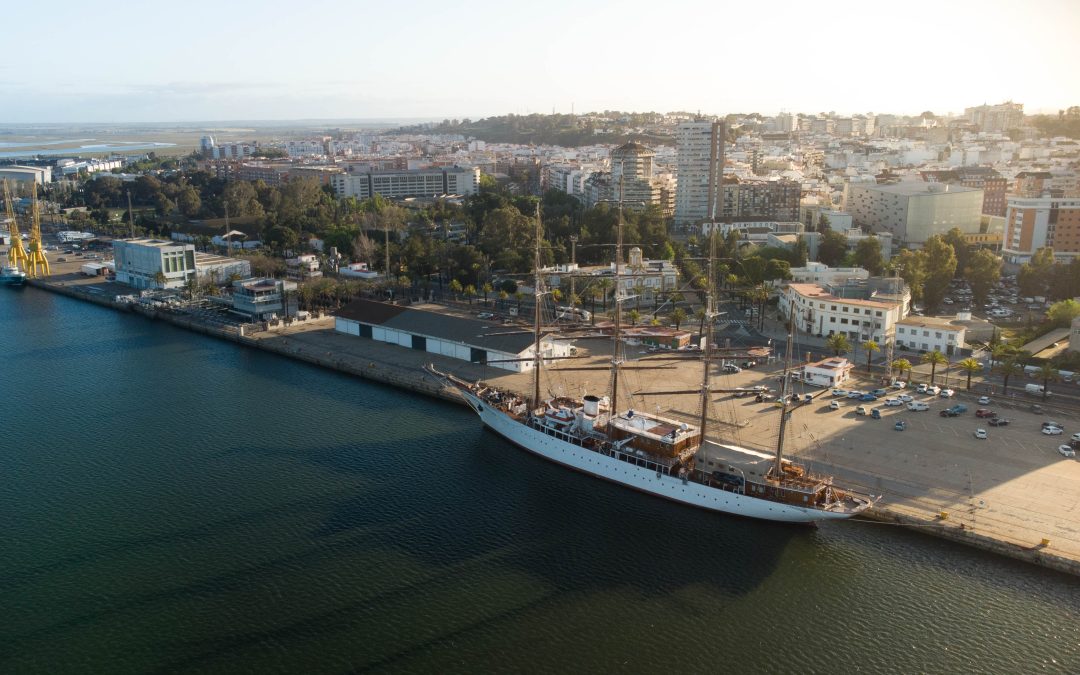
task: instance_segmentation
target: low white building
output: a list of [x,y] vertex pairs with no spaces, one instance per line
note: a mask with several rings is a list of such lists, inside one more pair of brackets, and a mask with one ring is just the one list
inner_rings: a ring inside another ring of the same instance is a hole
[[853,364],[843,357],[830,357],[822,360],[804,365],[802,371],[802,377],[804,382],[811,385],[825,387],[836,387],[848,380]]
[[339,275],[343,277],[366,280],[372,280],[381,277],[380,273],[370,269],[368,263],[360,262],[356,262],[343,267],[339,269]]
[[949,356],[956,354],[965,347],[966,325],[947,318],[925,317],[911,316],[896,323],[896,344],[916,351],[938,351]]
[[149,238],[113,240],[113,248],[117,282],[127,284],[137,289],[163,289],[181,288],[191,279],[195,278],[197,273],[196,269],[194,245]]
[[823,337],[837,333],[843,334],[853,341],[873,340],[881,344],[893,334],[894,324],[904,316],[904,303],[841,297],[834,295],[821,285],[805,283],[791,283],[779,294],[779,309],[784,316],[790,316],[795,311],[797,329],[806,334]]
[[197,273],[197,277],[200,283],[210,282],[219,285],[227,284],[233,278],[246,279],[252,276],[251,264],[249,260],[201,252],[195,252],[195,262]]
[[[508,331],[501,324],[367,300],[356,300],[338,310],[335,319],[335,330],[340,333],[361,337],[470,362],[488,364],[495,368],[518,372],[532,371],[533,366],[533,336],[531,331]],[[549,335],[541,338],[541,354],[544,359],[570,356],[570,343],[553,340]]]

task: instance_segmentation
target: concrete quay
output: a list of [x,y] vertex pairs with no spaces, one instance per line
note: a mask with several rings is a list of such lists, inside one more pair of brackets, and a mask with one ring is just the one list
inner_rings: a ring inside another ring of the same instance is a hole
[[[788,428],[787,455],[819,473],[834,475],[838,482],[884,498],[865,518],[909,528],[1068,573],[1080,574],[1080,460],[1063,458],[1055,449],[1080,427],[1080,414],[1059,408],[1051,416],[1066,427],[1064,436],[1045,436],[1039,430],[1046,416],[988,405],[1013,421],[1008,427],[991,427],[974,417],[975,399],[959,390],[954,401],[916,395],[931,404],[930,412],[911,412],[903,408],[883,408],[883,420],[854,414],[856,403],[842,398],[840,410],[829,410],[830,392],[808,387],[816,399],[794,410]],[[458,403],[462,400],[420,369],[429,361],[468,380],[481,380],[518,393],[531,390],[531,376],[335,333],[331,317],[249,334],[208,325],[182,314],[139,308],[133,311],[192,330],[373,381]],[[643,396],[650,389],[696,389],[700,379],[699,362],[652,357],[635,365],[651,365],[653,370],[626,369],[622,378],[622,401],[640,409],[656,410],[692,420],[699,414],[697,395]],[[714,434],[730,442],[765,451],[774,449],[779,420],[777,407],[718,392],[710,409]],[[605,341],[578,341],[581,358],[546,368],[541,390],[548,394],[607,393],[609,348]],[[32,286],[131,312],[133,306],[116,303],[112,298],[127,289],[69,273],[30,282]],[[712,378],[714,389],[764,384],[775,387],[779,363]],[[937,411],[955,402],[968,404],[969,412],[957,418],[940,418]],[[872,381],[857,374],[847,388],[874,389]],[[987,441],[974,438],[976,427],[989,430]],[[893,421],[907,420],[906,431],[894,431]],[[645,355],[631,348],[628,358],[635,359]]]

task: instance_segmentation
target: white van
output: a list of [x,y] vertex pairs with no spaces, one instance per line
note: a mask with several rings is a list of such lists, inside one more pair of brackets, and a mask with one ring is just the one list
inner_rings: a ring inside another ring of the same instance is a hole
[[907,409],[911,411],[925,411],[929,410],[929,406],[926,403],[917,401],[912,401],[907,404]]

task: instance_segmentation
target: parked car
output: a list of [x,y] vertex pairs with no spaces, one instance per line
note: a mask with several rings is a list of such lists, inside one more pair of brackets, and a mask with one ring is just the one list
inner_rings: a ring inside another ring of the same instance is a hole
[[898,407],[903,405],[903,402],[898,398],[891,397],[884,400],[884,405],[890,407]]
[[1060,429],[1064,428],[1062,424],[1055,421],[1046,421],[1042,423],[1042,428],[1054,427]]
[[953,389],[947,389],[940,390],[940,397],[945,398],[949,398],[953,397],[955,393]]
[[812,402],[813,400],[813,395],[808,393],[803,395],[802,399],[802,403],[807,404]]
[[892,387],[896,389],[902,389],[906,387],[907,383],[901,380],[897,380],[893,382]]
[[1076,433],[1074,433],[1070,436],[1071,440],[1080,441],[1080,432]]
[[757,361],[746,361],[742,363],[742,368],[745,369],[752,368],[757,365]]
[[865,394],[862,392],[853,390],[848,392],[847,398],[852,399],[859,399]]
[[978,399],[978,404],[983,405],[988,405],[992,402],[990,398],[986,396],[983,396]]
[[929,410],[929,406],[926,403],[915,401],[907,403],[907,409],[911,411],[925,411]]
[[981,428],[977,428],[974,433],[974,437],[977,439],[982,439],[984,440],[988,438],[988,434],[986,430]]
[[490,319],[494,317],[494,314],[490,312],[481,312],[477,314],[477,318],[480,319]]
[[906,428],[906,421],[900,420],[894,423],[894,429],[900,431],[904,431]]
[[989,420],[990,426],[1007,426],[1010,422],[1008,418],[994,417]]
[[980,408],[975,411],[975,416],[978,418],[991,418],[996,416],[996,413],[988,409]]
[[844,397],[848,396],[848,391],[843,389],[832,389],[831,394],[835,397]]
[[912,396],[906,394],[902,394],[897,397],[901,402],[905,403],[909,403],[913,401],[914,400]]
[[936,396],[941,392],[941,388],[936,385],[928,387],[925,393]]
[[856,415],[863,416],[868,415],[870,410],[869,406],[863,406],[861,405],[856,408]]
[[1060,445],[1058,448],[1059,453],[1068,458],[1075,458],[1076,454],[1075,450],[1071,446],[1067,445]]
[[877,397],[887,396],[888,392],[885,388],[879,388],[871,391],[870,393]]
[[723,371],[727,373],[740,373],[741,369],[736,365],[732,363],[727,363],[723,365]]
[[841,406],[840,405],[839,401],[835,400],[834,400],[830,402],[829,407],[830,410],[839,410]]
[[922,383],[917,386],[916,391],[918,393],[926,393],[928,388],[928,384]]
[[940,410],[938,414],[942,417],[956,417],[961,414],[955,410],[951,408]]
[[860,396],[859,400],[865,402],[871,402],[876,401],[878,397],[871,393],[867,393]]
[[875,408],[871,410],[871,417],[874,419],[881,419],[881,409],[879,408]]
[[1051,426],[1044,426],[1041,431],[1044,435],[1061,435],[1064,431],[1060,428]]

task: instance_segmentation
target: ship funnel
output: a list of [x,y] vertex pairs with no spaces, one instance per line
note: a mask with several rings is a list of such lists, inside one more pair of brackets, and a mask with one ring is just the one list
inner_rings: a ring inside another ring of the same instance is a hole
[[599,412],[599,406],[600,400],[597,396],[589,395],[583,396],[584,410],[584,414],[588,416],[597,416]]

